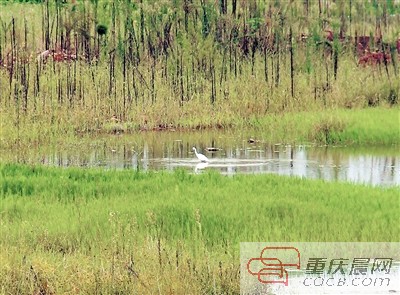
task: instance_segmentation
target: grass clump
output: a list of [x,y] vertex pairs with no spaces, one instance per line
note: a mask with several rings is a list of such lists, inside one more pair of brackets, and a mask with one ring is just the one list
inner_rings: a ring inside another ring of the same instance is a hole
[[[312,111],[302,112],[289,112],[282,114],[271,114],[260,117],[252,116],[247,119],[234,118],[230,123],[221,119],[218,127],[213,126],[209,118],[207,127],[201,126],[200,121],[192,126],[182,117],[182,124],[172,130],[184,131],[181,133],[189,134],[193,137],[198,137],[202,133],[186,132],[185,131],[198,131],[207,128],[210,132],[222,134],[233,133],[239,130],[255,134],[262,140],[273,143],[302,143],[345,145],[355,144],[360,145],[400,145],[399,115],[400,111],[398,107],[390,108],[379,107],[354,110],[339,109],[316,112]],[[39,145],[44,146],[69,144],[78,144],[84,138],[95,140],[97,136],[107,134],[132,134],[140,139],[144,137],[139,124],[110,121],[104,124],[98,125],[93,129],[83,129],[77,132],[71,124],[63,125],[70,121],[48,125],[40,121],[29,121],[29,128],[16,129],[11,121],[0,120],[0,149],[12,149],[16,148],[22,150]],[[161,127],[153,129],[156,131],[165,130]]]
[[1,288],[4,292],[34,293],[44,289],[46,294],[74,292],[93,293],[137,292],[142,293],[167,292],[186,293],[239,293],[239,241],[399,241],[399,187],[385,188],[267,175],[238,175],[230,178],[211,172],[200,175],[192,175],[180,170],[173,173],[153,173],[71,168],[65,169],[7,164],[0,165],[1,268]]
[[[362,66],[357,61],[366,51],[387,51],[396,44],[398,37],[398,24],[399,4],[377,2],[372,5],[363,1],[342,2],[328,1],[323,5],[317,1],[296,2],[274,1],[259,2],[219,1],[214,2],[177,0],[159,3],[152,1],[72,1],[45,1],[37,4],[2,1],[0,41],[0,84],[3,90],[0,105],[1,118],[15,134],[11,141],[23,139],[35,123],[43,139],[58,133],[106,132],[174,128],[198,129],[213,128],[228,128],[251,121],[263,120],[265,116],[277,116],[299,112],[326,112],[347,108],[355,110],[371,107],[397,108],[400,86],[398,76],[398,53],[394,51],[392,61]],[[338,141],[336,122],[316,128],[315,135],[325,142]],[[371,44],[360,53],[356,36],[371,38]],[[352,15],[350,23],[344,15]]]
[[279,115],[272,115],[261,118],[254,119],[248,123],[261,132],[262,136],[267,140],[274,142],[310,142],[318,144],[341,145],[355,144],[360,145],[370,144],[377,145],[398,145],[400,142],[400,110],[397,108],[365,108],[367,109],[355,110],[343,109],[327,110],[319,112],[291,112]]

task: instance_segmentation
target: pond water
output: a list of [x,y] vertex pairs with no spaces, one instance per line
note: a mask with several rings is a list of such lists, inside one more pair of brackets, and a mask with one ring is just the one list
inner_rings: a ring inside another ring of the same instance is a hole
[[[308,178],[345,181],[386,186],[400,185],[400,152],[397,146],[373,147],[334,147],[277,143],[272,143],[264,141],[261,136],[252,135],[251,132],[145,132],[135,135],[114,135],[83,139],[73,143],[48,146],[36,146],[20,150],[6,151],[1,151],[3,160],[24,163],[39,163],[58,166],[103,167],[107,169],[164,170],[171,170],[179,168],[198,173],[211,169],[218,170],[223,174],[232,175],[236,173],[274,173]],[[192,151],[193,145],[210,159],[209,163],[200,163]]]

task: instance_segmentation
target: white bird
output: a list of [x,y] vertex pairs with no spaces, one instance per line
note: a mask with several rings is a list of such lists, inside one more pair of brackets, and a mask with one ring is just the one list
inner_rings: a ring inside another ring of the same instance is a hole
[[209,159],[204,155],[200,153],[199,154],[194,146],[192,149],[195,153],[198,159],[202,162],[209,162]]
[[207,162],[202,162],[198,163],[195,167],[194,171],[195,173],[199,173],[201,169],[202,170],[203,170],[208,167],[209,163]]

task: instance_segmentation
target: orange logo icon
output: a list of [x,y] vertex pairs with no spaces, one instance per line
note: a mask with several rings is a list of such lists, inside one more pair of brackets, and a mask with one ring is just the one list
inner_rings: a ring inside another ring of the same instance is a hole
[[[287,268],[291,268],[300,269],[300,253],[298,249],[294,247],[274,247],[266,246],[261,252],[260,257],[255,258],[251,258],[247,263],[247,271],[252,275],[257,277],[259,282],[266,284],[283,284],[288,287],[288,275]],[[258,272],[253,270],[258,266]]]

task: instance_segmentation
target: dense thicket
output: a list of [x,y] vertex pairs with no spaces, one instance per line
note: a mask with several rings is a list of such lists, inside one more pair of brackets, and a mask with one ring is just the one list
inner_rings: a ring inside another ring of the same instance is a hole
[[328,0],[308,1],[181,0],[167,1],[41,1],[37,4],[21,4],[5,2],[1,4],[0,27],[0,85],[2,89],[1,105],[4,109],[13,110],[15,120],[23,114],[31,116],[46,114],[53,120],[56,109],[85,111],[85,120],[114,116],[117,120],[148,122],[161,124],[177,123],[181,117],[222,110],[225,115],[236,113],[243,117],[293,109],[302,110],[315,103],[318,107],[336,106],[347,107],[397,103],[399,92],[397,61],[399,46],[400,5],[393,1],[332,1]]

